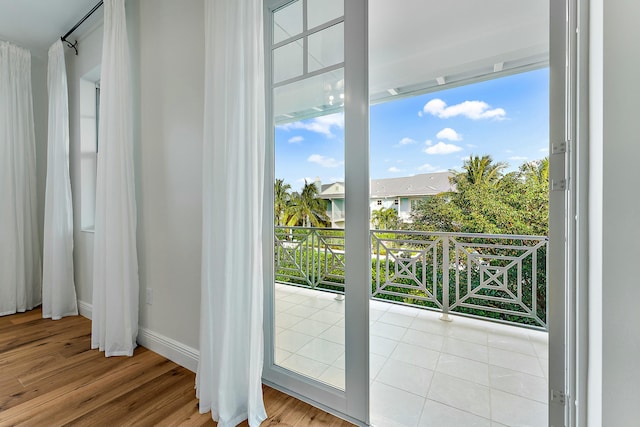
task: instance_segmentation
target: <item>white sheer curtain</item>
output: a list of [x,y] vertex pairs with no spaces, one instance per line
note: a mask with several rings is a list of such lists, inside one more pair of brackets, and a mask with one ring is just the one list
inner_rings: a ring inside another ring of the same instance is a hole
[[98,157],[97,171],[94,250],[92,333],[92,348],[98,348],[109,356],[131,356],[135,348],[138,329],[138,294],[139,290],[136,239],[136,209],[133,158],[132,100],[131,94],[129,53],[124,0],[105,0],[103,48],[101,71],[101,90],[99,131],[100,151]]
[[232,427],[247,419],[251,427],[257,427],[266,417],[262,396],[261,381],[263,357],[262,314],[263,305],[262,230],[265,148],[265,117],[262,0],[205,0],[206,59],[204,147],[203,152],[203,240],[200,342],[200,357],[197,374],[196,385],[201,413],[210,411],[220,427]]
[[78,315],[74,282],[73,259],[73,230],[72,199],[69,172],[69,121],[67,79],[63,44],[59,39],[50,48],[48,54],[48,87],[49,97],[47,177],[46,182],[43,255],[42,311],[45,318],[59,319],[65,316]]
[[41,303],[41,261],[37,222],[35,148],[31,77],[31,59],[30,52],[9,43],[0,41],[0,315],[6,315],[31,309]]

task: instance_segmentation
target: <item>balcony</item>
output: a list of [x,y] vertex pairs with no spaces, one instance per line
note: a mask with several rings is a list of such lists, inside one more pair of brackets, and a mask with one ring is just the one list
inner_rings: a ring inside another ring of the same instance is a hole
[[[547,370],[546,296],[547,238],[534,236],[489,235],[395,231],[372,231],[372,284],[370,310],[371,415],[373,424],[379,426],[414,426],[471,425],[485,426],[516,425],[547,426]],[[339,296],[344,292],[344,230],[277,226],[275,243],[276,281],[276,364],[340,388],[344,388],[344,303]]]

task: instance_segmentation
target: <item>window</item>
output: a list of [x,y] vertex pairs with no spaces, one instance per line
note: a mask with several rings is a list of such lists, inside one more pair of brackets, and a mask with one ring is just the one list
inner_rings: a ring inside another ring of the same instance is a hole
[[81,222],[81,230],[87,232],[93,232],[95,224],[95,202],[98,144],[99,113],[100,93],[100,68],[98,67],[81,78],[79,82],[80,102],[81,172],[80,184]]
[[376,206],[382,206],[382,200],[377,200],[376,204],[378,205]]

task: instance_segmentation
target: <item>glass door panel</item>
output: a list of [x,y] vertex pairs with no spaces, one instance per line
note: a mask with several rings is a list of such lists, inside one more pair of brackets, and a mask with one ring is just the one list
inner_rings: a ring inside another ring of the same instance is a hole
[[370,183],[372,296],[370,313],[371,419],[373,426],[460,425],[547,425],[548,400],[549,250],[549,4],[544,2],[510,3],[487,0],[442,2],[437,5],[413,1],[401,8],[391,2],[370,2]]
[[[351,138],[346,129],[365,128],[365,117],[348,112],[355,104],[364,105],[368,98],[366,91],[349,96],[347,77],[351,68],[348,55],[349,37],[357,52],[366,52],[366,25],[350,26],[346,14],[344,0],[323,1],[307,0],[284,1],[267,0],[265,22],[268,103],[268,153],[273,161],[266,166],[271,178],[272,213],[268,214],[272,240],[265,243],[265,253],[270,254],[266,267],[265,303],[266,343],[264,375],[266,382],[284,389],[359,424],[367,423],[367,377],[357,373],[366,371],[367,363],[362,361],[366,340],[356,339],[346,340],[348,336],[365,337],[368,323],[357,321],[368,297],[369,269],[350,266],[348,247],[359,238],[349,231],[347,186],[358,181],[349,179],[351,167],[348,154],[352,139],[363,142],[362,138]],[[366,17],[366,1],[354,0],[347,7],[353,18]],[[366,64],[363,58],[357,58],[361,75],[365,74]],[[350,193],[366,195],[365,184]],[[368,246],[368,235],[360,239]]]
[[[341,390],[345,389],[344,272],[345,266],[344,233],[345,222],[326,199],[326,189],[335,197],[344,197],[344,69],[344,26],[343,22],[315,31],[308,31],[308,17],[303,13],[301,34],[273,49],[273,93],[275,168],[274,196],[275,236],[274,262],[275,280],[275,362],[278,366]],[[309,10],[304,0],[299,0],[284,6],[273,15],[278,28],[294,28],[294,22],[300,18],[297,10]]]

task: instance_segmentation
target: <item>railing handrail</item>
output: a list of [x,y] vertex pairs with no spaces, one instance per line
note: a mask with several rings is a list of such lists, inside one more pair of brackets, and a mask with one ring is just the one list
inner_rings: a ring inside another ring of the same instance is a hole
[[[477,233],[447,232],[412,230],[403,230],[371,229],[369,233],[391,233],[411,235],[440,236],[439,237],[448,236],[470,238],[481,238],[504,239],[549,241],[548,236],[525,235],[507,234]],[[327,227],[285,226],[275,226],[276,229],[289,229],[308,230],[331,231],[344,231],[344,229]]]
[[[370,230],[373,280],[371,298],[397,299],[400,303],[440,310],[444,320],[451,311],[478,310],[508,317],[495,320],[536,328],[546,328],[548,245],[548,236],[396,230]],[[290,241],[284,236],[276,237],[276,268],[281,282],[293,285],[322,289],[337,293],[344,293],[344,229],[322,227],[276,226],[276,231],[283,231],[294,238]],[[466,315],[487,317],[471,311]],[[518,316],[522,319],[509,319],[508,316]]]
[[285,229],[302,230],[306,230],[325,231],[344,231],[344,229],[327,227],[315,227],[295,226],[275,226],[275,229]]
[[445,237],[446,236],[473,238],[511,239],[518,240],[530,240],[549,241],[547,236],[505,234],[474,233],[448,232],[423,231],[415,230],[375,230],[371,230],[371,233],[394,233],[412,235],[421,235]]

